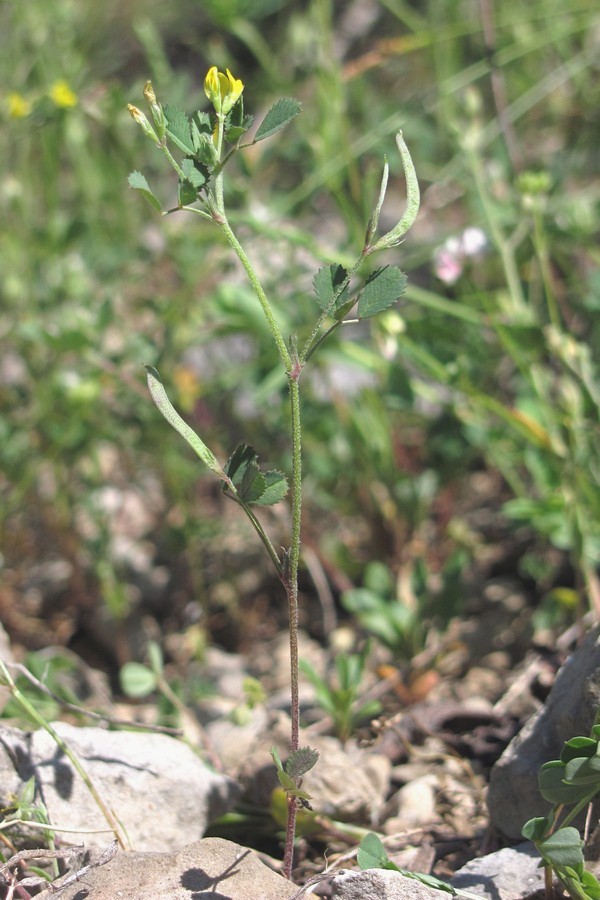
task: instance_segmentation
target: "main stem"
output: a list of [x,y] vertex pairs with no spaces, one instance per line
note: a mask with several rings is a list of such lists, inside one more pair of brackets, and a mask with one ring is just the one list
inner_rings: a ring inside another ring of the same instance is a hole
[[[291,418],[292,450],[291,509],[292,520],[289,552],[282,568],[276,555],[274,561],[285,588],[288,600],[289,626],[291,702],[291,753],[299,748],[299,668],[298,645],[298,572],[300,552],[301,524],[301,494],[302,480],[301,457],[301,422],[299,380],[303,365],[297,360],[293,360],[284,340],[267,297],[249,259],[230,226],[224,211],[221,179],[221,175],[217,178],[216,193],[216,203],[213,209],[213,218],[220,227],[243,266],[247,274],[264,314],[288,377]],[[295,796],[287,795],[287,821],[283,871],[286,878],[291,878],[297,809]],[[270,542],[265,544],[269,552]]]
[[[301,448],[301,418],[299,380],[302,368],[297,362],[288,374],[291,417],[292,445],[292,468],[291,491],[292,515],[291,537],[287,569],[284,569],[284,584],[288,599],[290,659],[291,706],[291,753],[299,749],[299,702],[298,613],[298,572],[301,538],[302,471]],[[297,809],[297,801],[293,795],[287,795],[287,821],[283,871],[284,877],[291,878]]]

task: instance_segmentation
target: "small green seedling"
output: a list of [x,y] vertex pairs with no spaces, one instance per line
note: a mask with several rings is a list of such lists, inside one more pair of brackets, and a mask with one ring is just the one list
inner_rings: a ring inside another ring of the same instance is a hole
[[358,724],[379,714],[382,705],[376,700],[360,701],[360,688],[370,646],[366,645],[359,654],[341,654],[335,658],[336,685],[331,684],[329,678],[322,678],[308,661],[300,659],[300,669],[314,686],[316,699],[321,708],[331,717],[336,735],[344,742],[348,739]]
[[361,870],[377,868],[396,871],[405,877],[420,882],[428,887],[436,889],[452,895],[481,900],[479,896],[452,886],[434,876],[421,873],[414,873],[399,866],[390,860],[379,836],[374,833],[369,833],[361,841],[357,856],[358,864]]
[[547,762],[541,766],[538,777],[540,794],[554,806],[546,817],[534,817],[523,826],[522,835],[533,842],[542,857],[546,878],[546,895],[549,900],[552,896],[552,872],[556,875],[572,900],[600,900],[600,883],[593,874],[585,869],[583,843],[578,830],[570,824],[600,791],[600,724],[593,724],[590,737],[578,736],[566,741],[559,759]]

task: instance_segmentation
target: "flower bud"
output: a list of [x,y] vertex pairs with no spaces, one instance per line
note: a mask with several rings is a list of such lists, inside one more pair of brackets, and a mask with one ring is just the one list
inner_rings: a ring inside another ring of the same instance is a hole
[[167,121],[160,103],[158,102],[151,82],[147,81],[144,87],[144,95],[151,108],[155,128],[159,139],[162,140],[165,135],[167,127]]
[[128,104],[127,108],[132,117],[140,126],[146,135],[158,144],[160,143],[159,139],[144,113],[136,107],[131,104]]

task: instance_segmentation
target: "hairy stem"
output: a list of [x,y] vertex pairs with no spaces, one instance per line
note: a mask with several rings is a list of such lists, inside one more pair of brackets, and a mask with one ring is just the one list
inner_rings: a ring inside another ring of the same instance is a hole
[[[290,659],[291,711],[291,753],[295,752],[299,746],[299,666],[298,643],[298,573],[301,539],[302,471],[301,446],[301,416],[299,382],[302,367],[298,361],[289,375],[289,384],[292,442],[292,468],[291,491],[292,513],[291,537],[284,582],[288,599]],[[297,802],[295,796],[287,795],[287,822],[283,869],[284,877],[291,878],[297,809]]]
[[[288,601],[290,658],[291,710],[291,753],[299,747],[299,669],[298,646],[298,570],[300,553],[302,484],[301,451],[301,421],[299,379],[302,369],[301,361],[292,359],[263,288],[247,255],[230,226],[224,211],[223,197],[217,184],[217,191],[214,217],[243,266],[260,304],[288,377],[290,402],[292,447],[291,508],[291,527],[290,546],[283,566],[270,542],[251,511],[243,504],[244,509],[261,537],[284,585]],[[296,798],[288,795],[288,811],[284,857],[284,875],[289,878],[292,872],[296,816]]]
[[244,268],[259,302],[283,363],[288,374],[292,367],[292,360],[270,304],[259,280],[243,248],[239,242],[228,221],[223,210],[219,209],[216,213],[215,219],[226,237],[228,242],[238,257]]

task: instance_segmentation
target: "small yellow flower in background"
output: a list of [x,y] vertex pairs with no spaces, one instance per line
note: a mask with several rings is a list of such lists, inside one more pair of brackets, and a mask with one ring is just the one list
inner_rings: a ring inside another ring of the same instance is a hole
[[8,114],[12,118],[22,118],[27,116],[30,114],[32,107],[32,103],[20,94],[16,92],[11,92],[7,97]]
[[182,365],[173,370],[173,380],[177,388],[178,394],[178,401],[184,411],[188,413],[192,411],[197,401],[201,394],[201,386],[200,381],[196,372],[188,366]]
[[65,80],[57,80],[52,86],[49,92],[49,97],[56,106],[60,108],[70,108],[76,106],[78,102],[78,97]]
[[241,95],[244,89],[244,85],[242,81],[234,78],[229,69],[226,69],[226,73],[219,72],[216,66],[212,66],[209,70],[206,76],[204,84],[204,89],[207,96],[213,105],[217,113],[221,113],[225,115],[231,110]]

